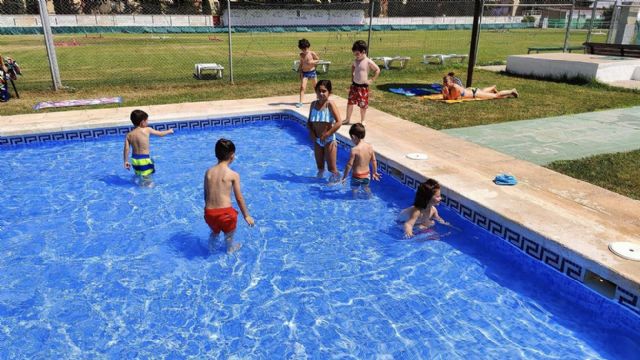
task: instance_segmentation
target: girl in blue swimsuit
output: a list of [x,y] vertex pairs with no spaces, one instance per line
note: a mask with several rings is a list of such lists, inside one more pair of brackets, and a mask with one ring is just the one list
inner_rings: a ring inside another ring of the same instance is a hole
[[318,171],[317,177],[324,177],[325,161],[329,171],[332,174],[331,179],[335,180],[339,179],[340,175],[337,169],[337,145],[335,133],[340,127],[342,122],[338,108],[334,102],[329,100],[329,96],[331,95],[332,87],[330,80],[319,80],[315,87],[317,100],[311,103],[310,111],[307,124],[310,136],[314,143],[314,153]]

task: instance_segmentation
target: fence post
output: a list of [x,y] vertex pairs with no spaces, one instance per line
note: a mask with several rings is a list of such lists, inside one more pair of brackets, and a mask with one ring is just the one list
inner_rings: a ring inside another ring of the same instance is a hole
[[614,5],[612,14],[607,38],[606,43],[614,43],[615,35],[616,37],[618,19],[621,7],[617,6],[619,5]]
[[599,1],[594,1],[593,4],[593,6],[591,14],[590,23],[588,31],[587,38],[586,42],[591,42],[591,38],[594,21],[595,16],[596,14],[596,10],[598,2]]
[[228,37],[229,65],[230,83],[234,85],[233,68],[233,63],[232,40],[231,17],[231,9],[230,0],[227,0],[227,13]]
[[368,47],[367,56],[370,57],[371,51],[371,40],[372,26],[372,22],[374,7],[374,1],[376,0],[369,0],[370,2],[369,16],[370,20],[369,23],[368,36],[367,45]]
[[43,30],[45,40],[45,44],[49,61],[50,69],[54,91],[59,91],[62,87],[56,53],[51,30],[50,22],[46,5],[45,0],[38,0],[39,9]]
[[571,8],[569,13],[569,17],[567,23],[564,41],[563,48],[563,52],[567,52],[569,37],[570,29],[574,10],[575,6],[575,0],[572,0],[572,3]]
[[467,76],[466,87],[471,87],[473,83],[473,74],[476,63],[477,52],[479,41],[480,29],[482,17],[483,16],[484,0],[475,0],[474,15],[470,47],[469,54],[469,59],[467,72]]

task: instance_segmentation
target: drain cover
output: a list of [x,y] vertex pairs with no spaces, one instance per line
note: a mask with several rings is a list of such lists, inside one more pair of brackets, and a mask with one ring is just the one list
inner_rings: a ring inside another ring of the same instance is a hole
[[629,260],[640,261],[640,244],[633,243],[629,242],[616,242],[608,244],[609,250],[621,257]]
[[422,153],[408,153],[410,154],[406,154],[406,157],[413,160],[424,160],[428,159],[428,156],[426,154]]

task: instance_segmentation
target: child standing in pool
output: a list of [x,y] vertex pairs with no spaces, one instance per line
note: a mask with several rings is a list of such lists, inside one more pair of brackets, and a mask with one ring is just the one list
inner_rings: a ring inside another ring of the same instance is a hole
[[324,176],[325,162],[332,175],[330,181],[333,182],[338,180],[340,175],[337,169],[337,145],[335,133],[341,126],[341,120],[338,108],[334,102],[329,100],[332,90],[332,85],[330,80],[320,80],[315,87],[317,100],[312,102],[307,124],[310,136],[314,143],[314,154],[318,171],[316,176],[320,178]]
[[[345,181],[351,169],[353,169],[351,180],[351,188],[355,199],[360,188],[362,188],[369,197],[371,194],[370,185],[370,178],[379,182],[380,176],[377,171],[377,163],[374,150],[372,146],[364,141],[365,134],[366,134],[364,125],[360,124],[353,124],[349,130],[349,134],[355,146],[351,150],[349,159],[344,171],[342,181]],[[372,170],[372,174],[368,165],[371,164]]]
[[212,235],[209,242],[210,249],[221,231],[224,232],[227,253],[230,254],[238,250],[243,245],[240,243],[234,243],[233,240],[237,224],[237,216],[238,212],[232,207],[231,198],[231,191],[235,194],[236,201],[245,219],[249,226],[254,226],[254,220],[249,214],[248,210],[241,192],[239,174],[229,168],[230,164],[235,160],[235,146],[232,141],[225,139],[219,139],[216,144],[215,149],[215,155],[218,160],[218,164],[208,169],[205,174],[204,181],[204,197],[205,201],[204,218],[212,231]]
[[315,88],[317,81],[317,77],[316,66],[319,62],[319,58],[317,54],[309,49],[311,46],[309,40],[302,38],[304,39],[299,40],[298,47],[302,51],[300,54],[299,75],[301,81],[299,102],[296,105],[296,107],[302,107],[303,104],[304,94],[306,90],[307,83],[310,78],[313,82],[313,87]]
[[414,236],[413,229],[417,225],[420,230],[425,229],[434,225],[436,221],[442,224],[449,224],[439,216],[436,206],[440,203],[441,199],[440,185],[435,179],[430,179],[420,184],[416,193],[413,206],[407,208],[401,211],[398,217],[398,221],[404,222],[403,226],[405,239]]
[[[155,167],[150,155],[150,135],[153,135],[162,137],[173,133],[173,129],[162,131],[156,130],[148,126],[148,114],[141,110],[133,110],[129,118],[135,127],[127,135],[125,139],[123,155],[124,165],[125,169],[129,170],[133,167],[135,174],[143,178],[147,178],[155,172]],[[132,147],[132,156],[131,163],[129,163],[129,148]]]
[[[349,91],[346,119],[344,124],[348,124],[350,121],[354,105],[357,105],[360,109],[360,114],[361,122],[364,126],[366,112],[369,101],[369,86],[376,80],[380,73],[380,69],[377,64],[367,57],[367,52],[368,48],[366,42],[362,40],[358,40],[352,45],[352,50],[355,60],[352,65],[352,84]],[[370,80],[368,77],[370,71],[374,71],[374,75]]]

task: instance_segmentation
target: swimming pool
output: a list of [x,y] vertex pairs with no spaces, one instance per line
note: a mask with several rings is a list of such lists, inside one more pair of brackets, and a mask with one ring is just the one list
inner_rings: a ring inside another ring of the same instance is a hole
[[[373,187],[374,199],[353,201],[347,188],[331,187],[313,178],[316,169],[305,131],[294,122],[282,121],[196,131],[183,131],[169,137],[151,140],[158,171],[153,189],[138,188],[121,166],[122,136],[87,142],[56,143],[1,150],[0,282],[0,334],[0,358],[24,357],[69,358],[77,356],[123,358],[148,357],[280,357],[430,358],[441,356],[456,358],[529,358],[552,357],[577,358],[632,358],[640,349],[640,327],[638,318],[573,281],[540,264],[496,236],[478,228],[443,206],[440,213],[462,231],[437,228],[443,235],[442,241],[403,241],[393,221],[399,209],[410,204],[414,193],[387,176]],[[202,218],[202,177],[206,168],[215,163],[213,144],[223,135],[237,142],[237,160],[232,166],[241,174],[244,194],[258,227],[250,229],[240,222],[237,237],[245,246],[235,257],[206,251],[208,229]],[[343,150],[338,164],[345,164]]]

